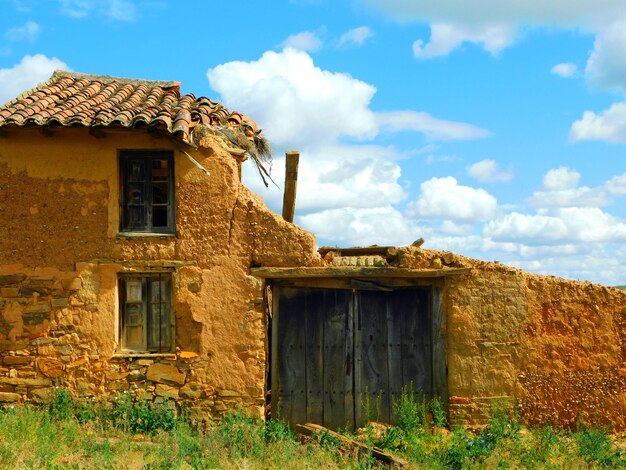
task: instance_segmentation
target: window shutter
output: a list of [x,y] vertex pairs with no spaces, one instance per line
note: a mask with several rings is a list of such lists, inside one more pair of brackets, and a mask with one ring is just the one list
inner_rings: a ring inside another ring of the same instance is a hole
[[146,321],[145,281],[141,279],[134,278],[130,278],[122,281],[123,290],[124,308],[122,322],[123,333],[122,340],[122,346],[124,349],[137,350],[144,350],[146,347],[146,331],[145,327]]
[[171,350],[171,321],[170,317],[171,303],[171,294],[170,280],[164,276],[160,276],[150,280],[149,296],[148,339],[148,350],[162,352]]

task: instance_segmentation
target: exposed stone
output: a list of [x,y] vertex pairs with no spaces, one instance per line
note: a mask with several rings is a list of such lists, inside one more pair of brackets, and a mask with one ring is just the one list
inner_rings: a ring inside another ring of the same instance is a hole
[[467,397],[455,396],[451,396],[448,400],[450,404],[469,404],[471,400]]
[[236,391],[223,389],[224,390],[218,390],[217,392],[218,396],[223,397],[240,397],[241,395],[241,393]]
[[6,384],[15,386],[36,387],[42,387],[51,386],[52,384],[51,380],[46,378],[4,378],[0,377],[0,384]]
[[69,355],[73,354],[74,350],[72,346],[68,344],[61,344],[56,346],[56,348],[59,354],[68,356]]
[[156,387],[155,391],[155,395],[167,398],[171,398],[175,399],[179,398],[179,389],[173,386],[168,385],[159,383]]
[[180,388],[180,396],[184,398],[196,400],[201,398],[203,392],[202,387],[198,384],[193,383],[189,383]]
[[185,383],[186,375],[180,372],[175,366],[167,364],[157,363],[148,367],[146,375],[147,379],[151,381],[167,384],[175,384],[182,385]]
[[131,370],[128,376],[128,380],[134,382],[146,380],[146,375],[144,371],[140,369]]
[[67,298],[55,298],[51,300],[51,303],[52,307],[65,307],[69,305],[69,299]]
[[129,376],[130,372],[126,372],[126,371],[122,372],[118,372],[106,371],[105,376],[108,381],[114,381],[124,379]]
[[25,278],[26,280],[26,276],[27,275],[19,273],[21,274],[5,275],[0,275],[0,286],[2,286],[15,285],[21,283]]
[[47,403],[53,400],[54,396],[55,396],[55,392],[54,388],[39,388],[37,389],[31,389],[28,393],[29,398],[36,403]]
[[0,402],[8,403],[12,402],[16,402],[20,401],[22,397],[20,394],[16,393],[4,392],[0,392]]
[[88,364],[89,360],[85,357],[84,357],[70,363],[66,366],[66,369],[71,369],[75,368]]
[[14,351],[26,348],[30,342],[28,340],[10,341],[12,340],[0,340],[0,351]]
[[194,359],[200,356],[199,355],[199,354],[195,352],[189,351],[182,351],[178,353],[179,358],[184,359]]
[[7,287],[2,287],[4,288],[0,288],[0,295],[1,297],[10,298],[15,298],[19,296],[19,288]]
[[65,369],[65,365],[60,361],[55,359],[49,358],[37,358],[37,366],[39,370],[44,376],[49,377],[57,377],[63,374]]
[[60,340],[57,338],[47,337],[43,336],[45,337],[40,337],[35,339],[30,342],[33,346],[42,346],[56,343]]
[[31,356],[4,356],[2,361],[5,366],[22,366],[30,364],[34,358]]

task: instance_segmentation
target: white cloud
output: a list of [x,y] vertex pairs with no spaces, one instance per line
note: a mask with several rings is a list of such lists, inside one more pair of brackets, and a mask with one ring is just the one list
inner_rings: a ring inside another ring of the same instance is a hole
[[240,110],[254,117],[263,127],[273,145],[309,146],[333,143],[341,136],[363,139],[373,138],[378,131],[375,114],[368,106],[376,91],[374,87],[347,74],[329,72],[315,66],[311,57],[303,51],[288,48],[280,52],[266,51],[259,60],[250,62],[234,61],[209,69],[207,74],[211,87],[219,92],[227,106]]
[[550,191],[573,189],[577,187],[581,175],[578,172],[567,167],[562,166],[556,169],[551,169],[544,175],[543,182],[543,187],[547,190],[552,190]]
[[136,20],[137,16],[137,10],[135,6],[131,1],[127,0],[108,0],[108,4],[105,11],[107,16],[115,20],[122,21],[132,21]]
[[600,140],[612,143],[626,143],[626,102],[619,102],[611,105],[609,109],[597,114],[591,111],[585,111],[581,119],[574,122],[571,127],[570,132],[570,138],[573,142],[589,140]]
[[82,18],[88,16],[94,8],[94,0],[60,0],[61,9],[61,13],[72,18]]
[[581,176],[579,172],[564,166],[555,169],[551,169],[544,175],[543,182],[543,190],[535,191],[528,201],[530,205],[536,208],[554,208],[577,207],[598,207],[606,205],[610,203],[611,199],[603,188],[592,188],[585,186],[578,186],[579,181]]
[[437,163],[447,163],[461,160],[458,156],[454,155],[435,155],[431,154],[426,157],[425,162],[427,165],[431,165]]
[[509,26],[500,24],[482,25],[479,27],[470,27],[458,24],[444,23],[431,23],[431,39],[426,45],[422,39],[416,40],[413,44],[413,53],[416,58],[423,58],[425,59],[440,56],[445,56],[465,43],[473,43],[481,45],[484,49],[494,55],[496,55],[503,49],[513,42],[515,38],[515,30]]
[[16,97],[23,92],[48,79],[52,74],[55,69],[68,69],[68,65],[56,58],[49,58],[41,54],[32,56],[28,55],[24,56],[20,62],[11,68],[0,69],[0,104],[1,104]]
[[407,213],[410,217],[430,219],[449,219],[469,222],[474,221],[484,221],[495,215],[497,210],[497,199],[483,189],[477,189],[466,186],[459,185],[454,177],[446,177],[442,178],[433,178],[420,184],[421,192],[417,200],[410,203],[407,208]]
[[297,218],[297,222],[323,239],[336,241],[344,246],[365,246],[373,244],[392,245],[407,245],[424,234],[424,230],[407,220],[399,211],[389,206],[364,209],[346,208],[340,208],[303,216]]
[[437,119],[425,112],[407,111],[392,111],[390,112],[378,112],[376,115],[377,121],[382,130],[390,132],[413,131],[422,133],[428,138],[432,140],[472,140],[487,137],[491,135],[489,131],[472,125],[460,122]]
[[432,139],[446,140],[479,138],[489,135],[488,131],[465,123],[437,119],[426,113],[411,111],[374,112],[370,108],[370,102],[376,92],[376,88],[347,74],[327,71],[315,66],[311,57],[306,52],[287,48],[280,52],[266,51],[259,60],[250,62],[229,62],[208,70],[207,74],[211,87],[220,93],[226,105],[251,115],[261,124],[270,140],[276,145],[319,147],[337,142],[340,137],[349,137],[364,140],[372,139],[380,132],[414,131],[422,133]]
[[97,13],[117,21],[134,21],[137,17],[137,6],[130,0],[59,0],[61,8],[61,13],[68,17],[77,19],[89,16],[93,13]]
[[561,76],[559,77],[567,78],[572,77],[577,71],[577,66],[572,63],[559,63],[552,67],[550,71],[551,74]]
[[594,48],[588,59],[586,67],[587,78],[589,82],[597,86],[610,87],[618,87],[626,91],[626,23],[622,14],[622,20],[613,21],[609,23],[599,31],[594,44]]
[[[298,190],[296,207],[299,213],[306,213],[343,207],[370,208],[398,203],[407,196],[399,181],[401,170],[395,160],[398,156],[393,149],[374,145],[358,145],[352,146],[336,144],[318,149],[303,148],[300,153]],[[263,195],[269,206],[279,212],[282,202],[282,188],[273,187],[265,188],[260,181],[252,165],[245,165],[244,170],[244,182],[255,191]],[[284,157],[278,156],[275,160],[272,176],[281,187],[284,180]]]
[[12,28],[7,31],[5,35],[9,40],[14,41],[24,41],[34,43],[38,37],[41,29],[39,25],[35,22],[31,21],[27,21],[23,26]]
[[305,31],[289,36],[282,44],[283,47],[291,48],[303,51],[313,52],[319,50],[322,46],[322,42],[320,38],[314,33],[309,31]]
[[604,186],[608,192],[609,191],[612,194],[620,196],[621,195],[626,195],[626,173],[616,176],[607,181]]
[[528,215],[514,212],[490,221],[484,226],[484,234],[496,241],[521,242],[528,244],[562,244],[568,242],[578,242],[589,243],[626,242],[626,222],[597,208],[587,208],[573,207],[558,209],[549,214]]
[[[619,86],[626,90],[626,11],[623,0],[553,0],[548,2],[544,0],[473,0],[470,5],[461,8],[458,0],[360,0],[365,3],[401,21],[417,21],[429,23],[431,27],[431,37],[429,43],[419,38],[413,45],[414,55],[420,59],[446,55],[465,43],[474,43],[494,54],[511,45],[520,34],[532,28],[558,28],[575,30],[596,35],[596,41],[586,67],[587,76],[593,82],[603,86]],[[570,73],[571,67],[558,66],[552,73]]]
[[362,0],[362,1],[403,21],[411,20],[428,21],[446,21],[472,25],[491,24],[496,23],[519,24],[523,23],[565,27],[575,27],[580,24],[589,25],[608,21],[625,16],[622,0],[578,0],[574,2],[570,0],[553,0],[549,2],[542,0],[527,0],[522,2],[515,0],[475,0],[465,8],[460,8],[458,0],[439,0],[435,2],[431,0]]
[[454,222],[450,220],[444,220],[440,228],[441,232],[447,235],[468,235],[472,233],[473,229],[473,224],[461,224]]
[[513,174],[511,170],[507,171],[500,171],[500,170],[496,161],[491,159],[485,159],[471,165],[467,168],[468,174],[472,177],[482,182],[501,181],[509,181],[513,178]]
[[364,44],[367,39],[373,37],[374,33],[369,27],[365,26],[361,26],[347,31],[341,36],[338,42],[338,47],[353,46],[360,46]]
[[537,208],[593,207],[600,207],[608,204],[612,201],[604,191],[594,188],[584,186],[575,188],[549,191],[535,191],[528,201],[531,206]]

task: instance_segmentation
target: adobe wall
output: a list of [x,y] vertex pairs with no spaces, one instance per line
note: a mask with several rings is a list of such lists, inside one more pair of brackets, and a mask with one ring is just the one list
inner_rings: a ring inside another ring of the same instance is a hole
[[471,274],[446,277],[446,335],[450,416],[455,424],[486,424],[494,403],[516,402],[525,422],[535,425],[550,423],[561,426],[575,426],[577,420],[622,431],[626,429],[626,292],[594,284],[536,275],[496,263],[481,262],[449,253],[414,249],[405,250],[399,262],[399,266],[415,268],[471,267]]
[[[122,390],[146,398],[192,400],[197,411],[214,417],[237,403],[260,413],[264,404],[266,319],[263,309],[262,283],[248,274],[250,266],[308,266],[321,264],[313,236],[273,214],[239,182],[239,165],[220,140],[206,135],[199,150],[142,132],[107,132],[104,138],[96,138],[82,129],[58,129],[44,134],[37,130],[13,129],[0,136],[0,300],[0,402],[46,401],[56,386],[69,388],[79,396],[111,397]],[[119,189],[117,149],[172,149],[174,153],[177,235],[154,238],[119,236]],[[172,271],[176,330],[176,353],[130,357],[118,354],[117,333],[119,303],[117,289],[119,272]],[[210,172],[209,176],[196,167],[183,152],[189,153]]]

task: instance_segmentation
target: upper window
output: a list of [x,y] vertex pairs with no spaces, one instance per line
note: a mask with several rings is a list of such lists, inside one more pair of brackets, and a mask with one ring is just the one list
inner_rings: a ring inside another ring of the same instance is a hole
[[175,233],[175,213],[173,183],[173,153],[169,151],[129,151],[120,151],[121,189],[121,218],[120,231],[127,232]]
[[149,274],[130,274],[121,276],[119,280],[120,294],[120,310],[119,335],[122,351],[131,352],[172,352],[174,332],[174,319],[172,313],[172,300],[171,277],[170,273],[151,273]]

